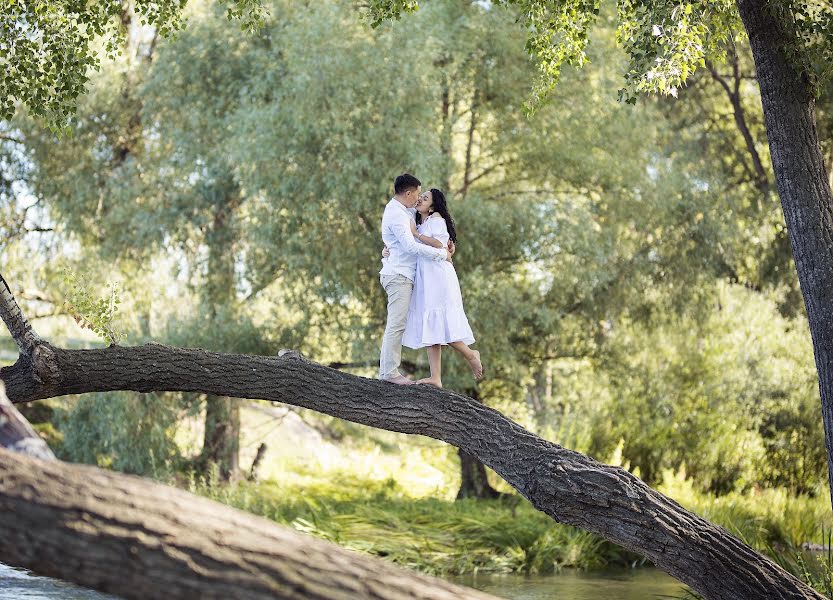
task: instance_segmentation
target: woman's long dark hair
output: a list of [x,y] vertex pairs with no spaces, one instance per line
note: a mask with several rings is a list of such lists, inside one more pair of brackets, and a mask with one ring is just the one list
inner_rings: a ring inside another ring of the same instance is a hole
[[[454,222],[448,210],[447,202],[443,192],[435,188],[431,188],[430,191],[432,195],[432,211],[438,213],[444,218],[451,241],[456,243],[457,239]],[[422,221],[422,215],[417,211],[416,218],[416,224],[419,225]]]

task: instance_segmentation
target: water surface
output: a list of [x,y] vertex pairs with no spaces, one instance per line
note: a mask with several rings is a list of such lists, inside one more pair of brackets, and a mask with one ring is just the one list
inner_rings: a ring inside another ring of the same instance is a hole
[[567,569],[556,574],[540,576],[504,575],[473,575],[448,578],[453,582],[472,587],[499,597],[515,600],[651,600],[681,596],[685,586],[663,572],[653,568],[641,568],[585,572]]
[[28,571],[16,568],[0,563],[0,599],[6,600],[116,600],[115,597],[107,595],[58,580],[35,575]]

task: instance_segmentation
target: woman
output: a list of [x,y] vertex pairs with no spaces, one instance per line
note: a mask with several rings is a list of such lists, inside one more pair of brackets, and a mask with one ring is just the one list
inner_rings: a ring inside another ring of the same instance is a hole
[[[417,382],[442,388],[441,368],[442,346],[448,345],[461,354],[468,363],[476,379],[481,379],[483,371],[479,352],[468,347],[475,341],[463,308],[461,292],[455,269],[450,261],[432,261],[420,259],[417,264],[417,268],[405,332],[403,338],[403,345],[413,349],[427,347],[431,376]],[[417,208],[416,222],[413,226],[415,238],[420,242],[439,248],[445,247],[450,239],[456,243],[456,233],[453,220],[449,213],[445,196],[440,190],[432,188],[421,195]]]

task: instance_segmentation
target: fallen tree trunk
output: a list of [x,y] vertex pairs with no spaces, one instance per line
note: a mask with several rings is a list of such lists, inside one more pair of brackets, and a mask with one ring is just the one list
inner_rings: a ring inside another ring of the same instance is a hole
[[450,443],[476,457],[495,471],[539,509],[559,522],[577,526],[642,555],[707,598],[728,600],[824,598],[722,528],[692,513],[621,468],[604,465],[588,457],[539,438],[496,411],[467,397],[426,386],[399,386],[346,374],[309,361],[296,352],[281,352],[278,357],[238,355],[152,344],[91,350],[65,350],[41,342],[14,365],[0,370],[12,402],[23,402],[62,395],[114,390],[199,392],[232,397],[271,400],[304,407],[358,423],[397,432],[424,435]]
[[358,598],[385,600],[403,599],[496,600],[492,596],[403,569],[382,560],[352,552],[333,544],[295,531],[254,515],[148,480],[91,467],[33,459],[0,448],[0,561],[130,599],[164,598],[177,600],[280,599],[352,600]]
[[[362,424],[398,432],[424,435],[448,442],[479,458],[525,496],[535,507],[559,521],[585,529],[649,558],[653,563],[708,598],[741,599],[822,598],[818,594],[718,526],[696,516],[621,468],[608,466],[539,438],[494,410],[463,396],[423,386],[398,386],[341,373],[310,361],[291,351],[279,357],[247,356],[151,344],[135,347],[113,347],[95,350],[67,350],[49,346],[29,359],[0,370],[0,377],[6,380],[9,396],[15,403],[62,395],[114,390],[153,391],[185,391],[277,401],[314,410]],[[33,381],[32,373],[41,373],[40,382]]]

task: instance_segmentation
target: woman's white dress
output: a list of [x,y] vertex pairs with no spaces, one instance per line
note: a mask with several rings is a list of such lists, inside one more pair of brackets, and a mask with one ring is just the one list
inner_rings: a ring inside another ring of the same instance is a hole
[[[406,327],[403,337],[403,345],[409,348],[416,349],[438,344],[446,345],[457,340],[471,345],[475,340],[463,308],[462,296],[457,275],[452,263],[448,261],[440,261],[418,258],[417,267]],[[447,246],[449,235],[445,221],[441,216],[435,213],[419,226],[418,231],[423,235],[432,237]]]

